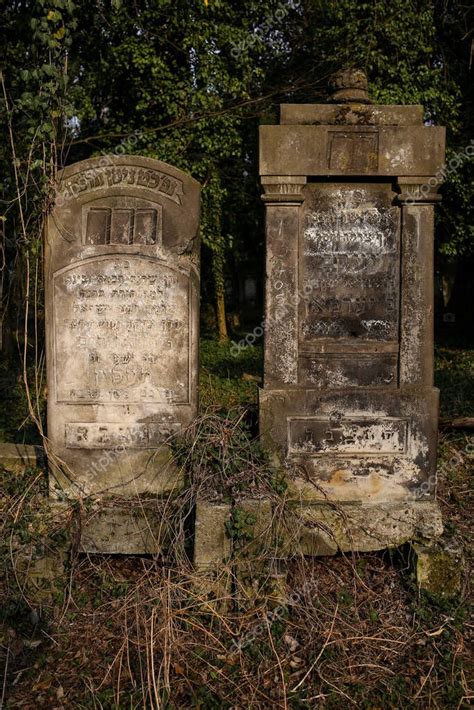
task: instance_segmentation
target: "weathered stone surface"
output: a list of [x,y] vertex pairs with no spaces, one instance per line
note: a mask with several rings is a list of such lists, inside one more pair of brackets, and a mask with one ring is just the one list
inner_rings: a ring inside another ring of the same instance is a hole
[[115,554],[159,554],[169,544],[171,539],[169,523],[156,511],[149,507],[135,504],[136,505],[121,508],[116,505],[110,508],[102,508],[91,514],[86,515],[81,526],[81,534],[79,550],[86,553]]
[[412,548],[415,558],[415,567],[417,582],[421,589],[439,597],[451,597],[459,593],[461,589],[462,567],[463,556],[461,547],[457,543],[440,540],[436,544],[424,545],[413,543]]
[[413,503],[387,503],[354,505],[344,504],[331,507],[327,505],[302,505],[294,508],[293,529],[298,531],[299,543],[296,548],[301,554],[320,556],[334,554],[338,551],[347,552],[353,550],[363,552],[374,551],[401,545],[411,540],[427,540],[439,537],[444,532],[439,508],[434,501]]
[[293,389],[265,390],[260,391],[260,426],[262,443],[278,465],[286,464],[290,473],[290,485],[294,490],[294,496],[307,500],[323,500],[327,498],[340,501],[381,502],[392,500],[418,500],[433,497],[435,482],[435,457],[438,392],[430,388],[398,389],[372,388],[337,388],[307,389],[302,387]]
[[42,465],[44,452],[43,447],[12,443],[0,443],[0,465],[7,469],[15,471],[21,470],[26,466],[36,467]]
[[232,550],[231,540],[226,530],[231,518],[231,505],[214,503],[206,500],[198,500],[196,504],[195,519],[194,548],[194,559],[195,575],[193,581],[195,593],[202,603],[209,604],[218,609],[228,609],[232,603],[232,581],[233,577],[231,560]]
[[[372,515],[382,510],[382,517],[376,516],[383,547],[404,541],[412,534],[427,502],[437,521],[435,497],[438,393],[433,387],[433,210],[444,159],[444,129],[423,125],[421,107],[364,106],[354,95],[367,89],[360,73],[346,72],[338,78],[333,87],[343,104],[282,107],[281,125],[260,127],[260,174],[265,193],[267,246],[264,387],[260,395],[260,430],[263,443],[276,465],[287,467],[291,497],[302,504],[327,501],[356,505],[356,511],[369,504]],[[337,520],[329,516],[324,530],[306,545],[327,554],[342,545]],[[398,505],[403,523],[385,525],[385,505]],[[352,549],[372,549],[362,533],[354,534]],[[439,525],[433,525],[433,536],[440,535]]]
[[230,538],[227,533],[227,525],[230,521],[231,515],[231,505],[214,503],[199,499],[196,504],[194,550],[194,563],[197,568],[203,569],[221,565],[226,560],[230,559],[232,550]]
[[368,82],[367,77],[363,71],[355,68],[347,68],[334,73],[330,78],[329,85],[332,91],[331,100],[337,103],[344,103],[357,101],[361,103],[371,103],[368,93]]
[[313,104],[282,104],[280,108],[280,124],[319,125],[391,125],[395,126],[402,125],[420,125],[423,120],[423,107],[418,105],[410,106],[402,106],[366,105],[354,103],[349,105]]
[[46,228],[46,310],[48,394],[48,430],[52,493],[73,498],[88,494],[127,495],[173,491],[181,484],[181,474],[171,460],[168,441],[195,416],[197,401],[197,361],[199,277],[199,250],[197,240],[199,217],[199,184],[180,170],[154,159],[127,156],[92,159],[68,167],[60,173],[56,205]]
[[334,176],[356,176],[360,175],[388,177],[407,176],[434,176],[441,170],[444,160],[445,128],[431,126],[351,125],[294,125],[290,127],[285,125],[265,125],[260,127],[260,174],[266,176],[281,175]]

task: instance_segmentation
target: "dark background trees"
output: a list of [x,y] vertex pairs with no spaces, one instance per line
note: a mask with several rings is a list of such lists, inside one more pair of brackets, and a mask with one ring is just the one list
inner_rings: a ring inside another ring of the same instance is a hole
[[[472,199],[473,195],[472,157],[465,154],[472,135],[472,7],[457,0],[410,0],[355,2],[351,0],[251,0],[237,3],[230,0],[36,0],[4,1],[1,118],[0,182],[2,190],[3,257],[2,266],[4,321],[23,321],[28,279],[39,273],[36,262],[41,254],[41,226],[57,167],[100,153],[139,153],[165,160],[191,173],[203,186],[202,241],[203,245],[202,298],[206,327],[224,339],[232,329],[260,320],[263,258],[263,211],[259,200],[257,145],[258,123],[277,121],[279,102],[324,101],[328,75],[342,66],[360,66],[368,72],[372,100],[381,103],[423,103],[426,121],[448,126],[448,166],[443,205],[438,214],[437,245],[439,295],[444,294],[443,308],[456,311],[458,323],[467,324],[473,257]],[[250,291],[242,280],[251,277]],[[29,283],[30,300],[35,284]]]

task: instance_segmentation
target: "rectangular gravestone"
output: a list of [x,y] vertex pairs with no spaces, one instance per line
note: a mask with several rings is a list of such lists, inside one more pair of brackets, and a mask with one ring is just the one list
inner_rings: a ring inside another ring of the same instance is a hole
[[71,165],[60,173],[55,207],[47,222],[45,263],[48,397],[48,452],[52,496],[71,498],[86,496],[127,496],[165,493],[180,489],[182,475],[171,459],[170,444],[172,438],[192,421],[197,407],[199,263],[198,229],[199,225],[200,187],[195,180],[172,166],[150,158],[125,156],[94,159]]
[[[435,500],[438,392],[433,386],[433,215],[444,157],[444,128],[423,125],[422,107],[372,106],[352,98],[330,105],[281,106],[281,125],[260,127],[260,174],[265,193],[267,262],[264,385],[260,395],[260,430],[263,444],[276,463],[288,469],[293,498],[313,504],[342,503],[350,518],[350,506],[366,506],[369,525],[388,507],[400,521],[408,510],[412,532],[414,515],[423,529],[428,503],[433,519],[440,520]],[[380,547],[404,541],[403,522],[388,526],[384,521]],[[357,532],[353,528],[350,548],[359,549]],[[379,545],[374,531],[374,550]]]

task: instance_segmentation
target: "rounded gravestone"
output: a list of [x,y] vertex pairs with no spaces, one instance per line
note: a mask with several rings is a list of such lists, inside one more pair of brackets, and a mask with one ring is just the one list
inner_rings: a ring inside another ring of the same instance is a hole
[[95,158],[66,167],[59,175],[55,207],[46,224],[45,247],[48,407],[48,451],[51,474],[51,492],[63,498],[93,494],[118,495],[165,492],[180,487],[181,476],[170,455],[171,439],[195,417],[197,404],[199,261],[198,235],[200,196],[200,184],[180,170],[158,160],[134,156]]

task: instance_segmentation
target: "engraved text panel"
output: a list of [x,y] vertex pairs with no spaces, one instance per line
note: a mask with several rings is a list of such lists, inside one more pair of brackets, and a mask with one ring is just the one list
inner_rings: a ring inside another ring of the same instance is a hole
[[398,341],[399,297],[399,209],[391,206],[392,194],[389,185],[308,185],[300,246],[300,291],[304,296],[300,302],[300,338],[305,341],[323,338],[344,338],[393,342]]
[[291,454],[321,455],[329,453],[341,455],[359,455],[363,454],[378,455],[401,455],[406,453],[407,447],[407,436],[408,423],[406,419],[390,418],[386,417],[377,419],[367,417],[345,418],[336,415],[332,417],[297,417],[288,419],[289,429],[289,449]]
[[187,403],[189,399],[189,284],[187,276],[155,260],[131,256],[110,257],[104,256],[81,262],[57,272],[54,278],[54,328],[56,371],[62,374],[56,380],[57,401],[73,403]]

